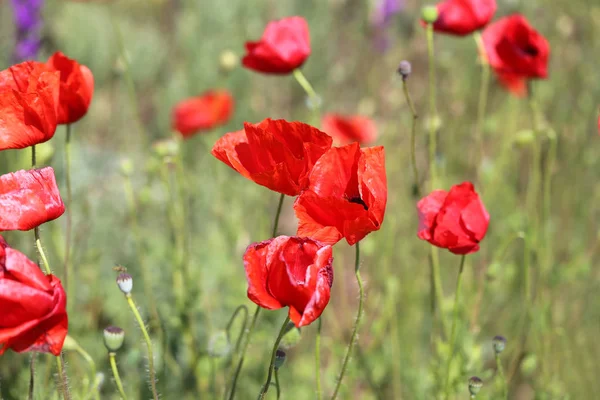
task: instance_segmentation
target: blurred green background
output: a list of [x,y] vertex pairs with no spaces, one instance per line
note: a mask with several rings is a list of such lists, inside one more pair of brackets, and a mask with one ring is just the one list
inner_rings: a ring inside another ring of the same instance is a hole
[[[221,59],[226,51],[242,56],[244,41],[259,38],[267,21],[290,15],[304,15],[310,26],[313,52],[302,70],[323,99],[323,112],[360,113],[374,118],[386,149],[389,198],[384,227],[363,240],[361,268],[368,294],[359,339],[340,397],[344,399],[434,399],[443,385],[448,347],[433,316],[428,257],[430,245],[416,238],[417,218],[410,160],[410,114],[396,69],[403,58],[414,65],[409,85],[418,113],[417,158],[422,178],[427,173],[427,51],[425,35],[418,21],[420,7],[429,3],[408,0],[385,31],[390,45],[384,52],[378,47],[372,17],[374,2],[355,0],[244,1],[170,0],[81,1],[46,1],[42,61],[57,49],[91,67],[97,87],[88,115],[74,126],[73,181],[74,251],[75,276],[69,300],[70,335],[92,356],[103,376],[101,398],[118,399],[102,340],[102,329],[115,324],[126,330],[126,344],[117,357],[125,389],[131,398],[148,398],[145,350],[141,334],[115,282],[114,265],[123,264],[134,277],[134,297],[146,320],[151,308],[140,273],[147,269],[166,338],[161,339],[156,326],[150,328],[155,343],[159,391],[164,399],[219,399],[230,376],[227,357],[208,357],[210,338],[219,337],[238,304],[255,307],[246,297],[246,283],[241,257],[248,243],[269,238],[278,195],[243,178],[209,155],[213,142],[224,133],[239,129],[244,121],[257,122],[268,117],[320,123],[306,106],[306,95],[291,76],[264,76],[239,67],[225,69]],[[532,118],[527,99],[514,98],[492,79],[484,131],[486,156],[479,167],[474,164],[474,133],[481,76],[474,39],[435,35],[438,103],[442,125],[437,143],[444,190],[467,179],[475,181],[491,216],[490,228],[478,254],[467,256],[456,354],[451,372],[457,399],[468,398],[467,379],[475,374],[486,382],[477,399],[501,399],[490,338],[499,334],[509,339],[501,358],[510,381],[511,399],[593,399],[599,395],[600,313],[598,257],[600,204],[600,161],[596,123],[599,100],[600,6],[595,0],[498,0],[497,17],[521,11],[551,43],[550,79],[535,82],[534,93],[547,128],[532,141]],[[226,126],[185,141],[181,149],[183,191],[174,190],[174,164],[153,152],[153,143],[171,137],[170,112],[176,101],[211,88],[228,88],[237,100],[234,116]],[[322,373],[325,397],[333,390],[358,303],[352,249],[340,242],[334,249],[335,280],[330,304],[323,314]],[[262,312],[238,385],[237,399],[254,399],[265,377],[272,344],[287,310]],[[291,350],[280,374],[283,399],[315,399],[314,339],[316,324],[303,328],[300,342]],[[184,199],[191,278],[186,282],[195,294],[187,312],[193,317],[194,342],[180,331],[187,323],[174,309],[181,281],[173,281],[178,225],[172,223],[179,199]],[[6,399],[26,399],[30,355],[7,352],[0,361],[0,395]],[[63,278],[65,217],[42,226],[42,239],[54,270]],[[65,352],[73,399],[85,398],[90,369],[75,351]],[[0,68],[8,68],[14,41],[10,2],[0,2]],[[459,257],[440,251],[445,298],[442,312],[451,316]],[[48,355],[37,356],[36,399],[57,398],[52,380],[54,362]],[[60,187],[64,190],[64,127],[59,127],[43,163],[55,167]],[[29,167],[29,150],[1,152],[0,173]],[[34,258],[33,232],[6,232],[7,242]],[[294,235],[296,222],[289,198],[285,199],[280,233]],[[531,321],[526,320],[524,266],[531,262]],[[529,205],[525,200],[531,188],[531,169],[542,168],[542,186]],[[138,215],[132,216],[125,187],[132,183]],[[195,371],[190,366],[189,343],[201,356]],[[531,165],[536,142],[542,153],[540,166]],[[556,160],[552,158],[553,148],[547,132],[556,134]],[[131,174],[122,174],[123,160],[131,161]],[[165,342],[173,359],[165,357]]]

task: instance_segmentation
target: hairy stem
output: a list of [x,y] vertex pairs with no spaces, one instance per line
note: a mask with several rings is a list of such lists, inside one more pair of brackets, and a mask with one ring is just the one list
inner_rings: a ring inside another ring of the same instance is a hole
[[110,351],[109,355],[109,359],[114,379],[120,395],[121,396],[123,400],[127,400],[127,396],[126,396],[116,363],[116,353]]
[[420,189],[420,185],[417,162],[416,157],[416,128],[418,116],[408,88],[407,77],[403,77],[403,89],[406,100],[410,108],[412,116],[411,133],[411,162],[413,171],[415,192],[418,198],[421,194]]
[[280,343],[283,337],[286,332],[288,324],[290,320],[289,316],[287,316],[282,325],[280,329],[279,333],[273,346],[272,351],[268,372],[267,378],[257,398],[260,400],[264,399],[265,396],[269,389],[271,382],[273,374],[275,360],[277,351]]

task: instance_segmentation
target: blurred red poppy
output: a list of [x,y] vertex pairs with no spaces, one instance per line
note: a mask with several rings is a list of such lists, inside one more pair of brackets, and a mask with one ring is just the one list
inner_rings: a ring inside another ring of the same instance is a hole
[[248,283],[248,298],[265,309],[277,309],[288,306],[290,318],[297,327],[308,325],[319,317],[330,300],[330,289],[333,283],[332,252],[332,246],[322,244],[310,238],[281,236],[258,243],[254,243],[248,247],[243,257]]
[[48,60],[47,65],[54,70],[60,72],[60,92],[58,114],[58,124],[68,124],[76,122],[86,114],[91,102],[94,90],[94,79],[92,73],[88,67],[80,64],[76,61],[67,57],[61,52],[56,52]]
[[244,130],[226,134],[216,142],[212,150],[214,156],[247,178],[274,191],[292,196],[297,195],[308,186],[308,175],[317,161],[332,145],[332,138],[326,134],[311,126],[300,122],[288,122],[284,120],[275,120],[267,119],[258,124],[244,123]]
[[29,351],[44,352],[59,356],[68,330],[68,320],[66,310],[66,295],[59,279],[52,275],[44,275],[36,264],[28,259],[24,254],[7,246],[6,242],[0,236],[0,356],[9,348],[18,353]]
[[433,26],[434,30],[438,32],[461,36],[467,35],[481,29],[489,23],[493,17],[497,9],[496,0],[447,0],[437,4],[438,17]]
[[269,74],[287,74],[300,67],[311,54],[309,29],[306,20],[301,17],[296,16],[281,19],[268,24],[260,40],[255,42],[246,42],[246,50],[247,52],[242,61],[243,65],[247,68],[259,72]]
[[463,255],[479,251],[479,243],[485,236],[489,222],[489,215],[470,181],[451,187],[449,192],[442,190],[436,190],[420,200],[417,205],[419,216],[419,224],[418,237],[429,242],[435,246],[448,249],[451,253]]
[[43,63],[28,61],[10,67],[0,72],[0,150],[25,148],[52,139],[56,129],[59,94],[59,73],[52,70]]
[[528,92],[527,83],[527,79],[526,79],[514,74],[501,72],[497,72],[496,74],[500,82],[507,90],[513,94],[518,97],[523,97],[527,96]]
[[185,138],[190,137],[199,131],[209,130],[226,123],[230,118],[233,112],[234,106],[234,100],[231,94],[225,90],[209,90],[199,96],[189,98],[179,102],[173,109],[172,120],[172,128],[177,131]]
[[483,32],[483,40],[489,62],[496,72],[511,75],[515,78],[527,79],[536,78],[546,78],[549,54],[550,50],[547,40],[529,25],[528,21],[522,15],[516,14],[501,19],[489,25]]
[[371,232],[379,230],[383,221],[387,199],[387,190],[384,148],[380,146],[361,149],[357,142],[338,148],[333,148],[323,155],[315,165],[310,175],[308,188],[296,200],[294,208],[299,224],[297,235],[309,237],[327,244],[335,244],[344,237],[351,246]]
[[358,142],[362,144],[369,144],[375,141],[377,137],[377,127],[372,119],[359,115],[345,116],[337,114],[328,114],[323,117],[322,123],[322,127],[325,132],[343,144]]
[[0,176],[0,231],[17,230],[26,231],[59,217],[64,213],[65,207],[59,193],[55,178],[54,171],[50,166],[41,169],[31,170],[22,170]]

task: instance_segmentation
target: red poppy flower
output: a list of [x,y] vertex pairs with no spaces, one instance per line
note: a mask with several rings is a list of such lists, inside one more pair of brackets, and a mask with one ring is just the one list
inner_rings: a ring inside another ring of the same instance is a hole
[[547,40],[529,25],[528,21],[521,15],[516,14],[501,19],[488,26],[483,33],[483,40],[490,65],[498,72],[511,74],[521,78],[546,78],[548,61],[550,49]]
[[172,122],[173,129],[177,131],[185,138],[189,137],[199,131],[205,130],[209,130],[226,123],[230,118],[233,112],[234,106],[234,100],[231,94],[225,90],[209,90],[200,96],[189,98],[178,103],[173,109]]
[[7,246],[6,242],[0,236],[0,356],[9,348],[18,353],[27,351],[48,352],[59,356],[68,330],[68,320],[66,310],[66,295],[59,279],[52,275],[44,275],[36,264],[28,259],[24,254]]
[[326,134],[311,126],[300,122],[288,122],[284,120],[275,120],[267,119],[258,124],[244,123],[244,130],[226,134],[216,142],[212,150],[214,156],[247,178],[274,191],[292,196],[297,195],[308,186],[308,177],[317,160],[332,146],[332,138]]
[[287,74],[291,72],[302,65],[311,53],[309,29],[305,18],[295,16],[271,22],[267,26],[260,40],[256,42],[248,42],[245,44],[247,53],[242,60],[243,65],[247,68],[256,71],[268,74]]
[[20,149],[44,142],[52,138],[56,130],[59,93],[59,73],[52,70],[43,63],[29,61],[12,66],[0,72],[0,150],[11,149]]
[[523,78],[518,75],[507,73],[497,72],[497,76],[500,82],[507,90],[513,94],[518,97],[523,97],[527,96],[528,92],[527,83],[527,79]]
[[328,114],[323,117],[322,124],[323,130],[334,138],[344,144],[355,142],[363,144],[368,144],[374,142],[377,137],[377,129],[374,121],[369,118],[357,115],[351,116],[345,116],[337,114]]
[[23,170],[0,176],[0,231],[15,230],[20,230],[24,231],[32,229],[48,221],[54,220],[62,215],[66,209],[59,193],[55,178],[54,171],[50,166],[41,169],[31,170]]
[[60,93],[58,113],[58,124],[68,124],[76,122],[86,114],[91,102],[94,90],[94,79],[92,73],[88,67],[80,64],[76,61],[67,57],[61,52],[56,52],[48,60],[47,65],[52,69],[60,72]]
[[384,148],[380,146],[361,149],[357,142],[338,148],[333,148],[320,158],[310,174],[308,190],[304,191],[295,201],[294,210],[299,221],[298,236],[307,236],[328,244],[334,244],[344,237],[351,246],[371,232],[380,229],[384,217],[387,198],[387,190]]
[[258,243],[254,243],[248,247],[243,257],[248,283],[248,298],[265,309],[277,309],[288,306],[290,318],[297,327],[308,325],[319,317],[330,300],[330,289],[333,283],[332,252],[332,246],[322,244],[310,238],[281,236]]
[[464,255],[478,251],[480,242],[486,234],[489,222],[489,215],[470,181],[451,187],[449,192],[442,190],[436,190],[420,200],[417,205],[419,216],[419,226],[418,237],[429,242],[435,246],[448,249],[451,253]]
[[464,36],[481,29],[491,21],[497,9],[496,0],[447,0],[437,4],[438,17],[432,26],[435,31],[453,35]]

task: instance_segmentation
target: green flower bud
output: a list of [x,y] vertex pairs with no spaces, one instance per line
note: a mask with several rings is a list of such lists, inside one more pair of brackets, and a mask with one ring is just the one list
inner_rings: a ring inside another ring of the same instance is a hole
[[277,370],[282,367],[284,363],[286,358],[286,354],[283,350],[279,349],[276,352],[275,360],[274,362],[274,366],[275,370]]
[[104,339],[104,343],[109,352],[115,352],[121,348],[123,344],[124,340],[124,332],[121,328],[113,326],[108,326],[110,327],[105,328],[103,332]]
[[502,336],[497,335],[493,339],[493,343],[494,351],[498,354],[505,350],[507,339]]
[[468,382],[469,392],[471,393],[471,397],[474,398],[483,386],[483,381],[479,378],[475,376],[470,378]]
[[295,326],[291,321],[286,328],[286,332],[282,338],[279,346],[283,349],[288,350],[296,346],[300,342],[301,338],[301,330]]
[[426,6],[422,8],[421,13],[422,18],[425,22],[429,24],[433,24],[438,18],[439,14],[436,6]]
[[176,157],[179,152],[179,143],[175,139],[169,138],[170,139],[165,139],[157,141],[152,144],[153,151],[160,157]]
[[219,65],[222,72],[225,73],[231,72],[233,70],[238,66],[239,62],[239,58],[233,51],[229,50],[225,50],[220,54],[219,59]]
[[130,158],[125,158],[121,160],[120,167],[121,172],[123,175],[128,176],[132,174],[134,169],[134,165]]
[[208,345],[208,352],[211,357],[219,358],[224,357],[228,355],[231,349],[231,345],[228,338],[227,333],[223,330],[222,330],[215,333],[210,337]]

